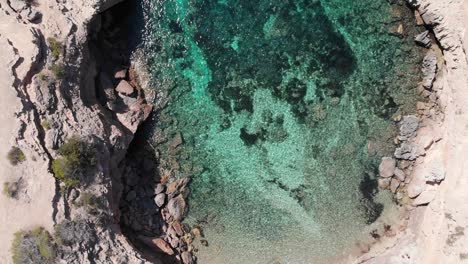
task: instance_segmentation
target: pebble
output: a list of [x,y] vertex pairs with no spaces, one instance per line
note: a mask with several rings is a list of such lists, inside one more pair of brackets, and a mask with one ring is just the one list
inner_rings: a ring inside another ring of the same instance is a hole
[[158,207],[162,207],[164,205],[166,196],[164,193],[160,193],[158,194],[157,194],[154,200],[155,202]]

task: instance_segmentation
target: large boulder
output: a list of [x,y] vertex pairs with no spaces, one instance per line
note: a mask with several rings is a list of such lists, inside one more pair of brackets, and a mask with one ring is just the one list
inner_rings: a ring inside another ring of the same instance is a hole
[[418,128],[419,126],[419,118],[413,115],[409,115],[403,117],[399,124],[399,135],[400,133],[399,139],[403,141],[407,140],[415,136]]
[[379,166],[379,175],[384,178],[391,177],[395,174],[394,173],[396,166],[396,160],[390,157],[383,157]]
[[178,195],[170,200],[168,203],[166,209],[167,207],[169,214],[175,219],[173,220],[181,221],[183,218],[186,211],[186,204],[185,200],[182,195]]

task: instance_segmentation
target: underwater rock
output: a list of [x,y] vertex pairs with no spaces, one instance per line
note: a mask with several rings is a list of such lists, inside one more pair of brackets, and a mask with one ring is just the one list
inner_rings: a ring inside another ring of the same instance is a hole
[[394,175],[394,171],[396,167],[396,160],[390,157],[383,157],[379,166],[379,174],[380,176],[385,178],[390,177]]
[[164,204],[166,196],[164,193],[160,193],[158,194],[157,194],[154,200],[156,204],[158,207],[162,207]]
[[423,47],[428,48],[431,46],[432,42],[430,38],[429,31],[427,30],[419,34],[415,37],[415,43]]

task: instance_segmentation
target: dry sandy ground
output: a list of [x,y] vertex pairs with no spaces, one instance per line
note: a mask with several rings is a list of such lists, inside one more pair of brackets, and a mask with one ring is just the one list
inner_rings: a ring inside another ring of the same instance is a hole
[[0,0],[0,105],[0,186],[3,190],[3,182],[11,182],[23,178],[25,189],[19,195],[19,199],[12,199],[0,193],[0,263],[5,264],[11,263],[10,248],[11,242],[14,232],[39,226],[43,226],[50,230],[52,226],[52,195],[54,191],[54,181],[51,175],[45,172],[44,162],[39,159],[34,163],[34,153],[26,152],[28,162],[15,166],[10,165],[6,157],[7,153],[13,145],[18,145],[15,141],[15,135],[20,123],[19,119],[15,113],[21,110],[21,104],[13,85],[15,73],[21,80],[29,69],[35,46],[32,42],[32,34],[27,26],[19,23],[15,18],[5,13],[6,0]]

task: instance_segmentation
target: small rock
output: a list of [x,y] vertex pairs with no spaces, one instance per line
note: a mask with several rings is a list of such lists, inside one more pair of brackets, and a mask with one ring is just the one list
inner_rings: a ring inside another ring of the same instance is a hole
[[185,264],[192,264],[194,263],[191,253],[190,253],[187,251],[186,251],[181,254],[182,262]]
[[380,176],[385,178],[390,177],[394,175],[394,171],[396,166],[396,162],[395,159],[388,157],[383,157],[379,166],[379,174]]
[[129,192],[126,196],[126,200],[129,202],[135,199],[137,195],[135,191],[133,190]]
[[404,182],[406,177],[406,175],[404,171],[398,168],[396,168],[394,172],[394,174],[396,178],[397,179],[401,182]]
[[399,124],[399,139],[403,141],[411,138],[415,136],[418,128],[419,126],[419,118],[413,115],[407,115],[409,116],[404,116],[400,123]]
[[75,190],[77,189],[73,189],[70,191],[69,198],[71,201],[75,201],[79,196],[80,195],[79,191]]
[[418,175],[416,174],[414,174],[412,179],[407,188],[407,193],[409,198],[414,198],[421,194],[426,188],[426,183],[424,179]]
[[445,168],[445,167],[442,162],[433,162],[428,170],[426,174],[426,182],[431,183],[438,183],[442,182],[445,178],[445,173],[446,175]]
[[172,249],[166,241],[160,238],[155,238],[157,239],[153,239],[152,242],[155,247],[159,249],[165,253],[169,255],[173,255],[174,253],[173,249]]
[[166,187],[162,184],[160,183],[158,184],[157,185],[155,191],[156,195],[157,194],[164,192],[165,188]]
[[133,94],[135,90],[127,81],[123,80],[121,80],[116,88],[116,91],[120,93],[125,95],[129,95]]
[[193,235],[197,237],[201,237],[199,236],[203,237],[203,235],[201,229],[198,227],[194,227],[192,230]]
[[379,188],[384,189],[385,189],[389,188],[390,184],[391,178],[379,178],[378,180],[378,184]]
[[396,179],[394,178],[391,180],[390,189],[392,193],[396,193],[396,191],[400,185],[400,182]]
[[403,160],[399,162],[399,166],[398,167],[403,170],[403,169],[407,169],[411,164],[411,161],[405,160]]
[[175,220],[180,221],[182,220],[186,210],[186,203],[182,195],[178,195],[178,196],[171,199],[168,203],[167,207],[169,214],[173,216]]
[[203,246],[208,247],[209,245],[208,241],[206,239],[202,239],[201,241],[200,239],[200,242]]
[[172,248],[177,248],[179,244],[179,242],[180,240],[176,237],[173,238],[169,240],[171,241],[169,241]]
[[175,221],[172,224],[172,226],[177,235],[182,237],[184,235],[184,231],[181,224],[179,223],[181,222]]
[[432,42],[431,43],[430,32],[427,30],[419,34],[415,37],[415,43],[423,47],[428,48],[431,46]]
[[156,204],[158,207],[162,207],[164,205],[166,196],[165,193],[160,193],[158,194],[157,194],[154,200]]
[[423,78],[422,84],[425,89],[430,90],[431,90],[434,81],[436,76],[437,68],[437,55],[434,51],[430,50],[426,55],[423,60],[422,68]]
[[400,147],[396,149],[394,154],[396,158],[406,160],[414,160],[417,158],[418,154],[418,148],[412,144],[410,143],[404,142]]
[[127,74],[127,70],[125,69],[121,69],[123,70],[119,70],[115,72],[114,77],[116,79],[125,79]]
[[413,200],[413,205],[415,206],[426,205],[430,203],[435,197],[437,192],[436,190],[428,190],[423,192],[422,192],[417,198]]

